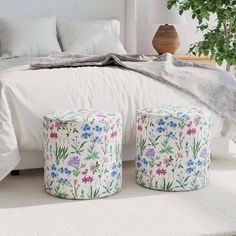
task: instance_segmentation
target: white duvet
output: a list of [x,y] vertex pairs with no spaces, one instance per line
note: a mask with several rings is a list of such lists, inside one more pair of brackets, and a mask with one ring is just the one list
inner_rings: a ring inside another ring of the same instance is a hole
[[[74,107],[79,108],[89,108],[114,110],[120,112],[123,118],[123,144],[128,145],[134,145],[135,141],[135,118],[136,110],[145,106],[157,106],[163,104],[168,104],[184,106],[198,105],[203,106],[190,96],[155,80],[138,73],[115,67],[93,67],[71,68],[34,70],[27,70],[30,61],[30,58],[12,59],[0,62],[0,91],[1,95],[0,106],[0,180],[14,168],[20,160],[20,152],[25,151],[42,151],[43,147],[42,132],[42,116],[59,109],[66,109]],[[220,137],[224,121],[220,116],[212,113],[213,122],[212,137]]]

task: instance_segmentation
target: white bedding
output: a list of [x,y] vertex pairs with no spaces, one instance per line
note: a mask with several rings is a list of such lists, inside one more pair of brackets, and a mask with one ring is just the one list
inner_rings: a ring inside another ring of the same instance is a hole
[[5,72],[14,71],[16,71],[25,70],[29,68],[29,64],[30,64],[33,58],[34,57],[15,57],[17,58],[5,59],[0,60],[0,72],[1,74]]
[[[0,86],[1,90],[0,111],[0,180],[12,169],[15,167],[20,159],[19,151],[42,151],[43,147],[42,138],[42,116],[58,109],[67,109],[73,107],[77,107],[114,110],[122,113],[124,126],[123,141],[123,145],[130,145],[135,143],[135,118],[136,110],[141,107],[153,105],[157,106],[163,104],[168,104],[186,106],[196,105],[203,106],[191,97],[175,89],[150,78],[135,72],[122,69],[115,67],[92,67],[72,68],[48,69],[32,71],[27,69],[31,58],[11,59],[0,62]],[[224,120],[213,112],[212,114],[213,122],[212,137],[215,138],[221,137]]]

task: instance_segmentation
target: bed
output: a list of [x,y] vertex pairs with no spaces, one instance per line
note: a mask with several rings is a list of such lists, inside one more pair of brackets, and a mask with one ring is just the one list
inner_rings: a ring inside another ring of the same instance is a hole
[[[17,57],[0,61],[0,75],[1,95],[0,118],[1,132],[5,134],[0,141],[0,153],[4,155],[0,159],[1,169],[7,170],[20,169],[39,168],[43,166],[42,116],[59,109],[67,109],[73,107],[79,107],[95,109],[115,110],[122,114],[124,130],[123,139],[123,160],[131,160],[135,158],[135,118],[136,110],[145,106],[156,106],[164,104],[187,106],[203,106],[198,101],[182,92],[139,73],[112,66],[108,67],[89,67],[28,70],[33,57]],[[121,40],[128,53],[136,52],[135,24],[135,0],[97,0],[95,5],[93,0],[61,1],[51,0],[47,2],[47,7],[39,1],[22,0],[19,8],[10,9],[10,5],[17,4],[17,0],[10,0],[0,9],[0,15],[9,16],[35,16],[49,14],[54,14],[60,17],[76,17],[80,12],[83,19],[92,19],[117,18],[121,24]],[[232,140],[235,134],[235,130],[230,123],[212,111],[213,126],[212,131],[212,153],[218,153],[235,152],[235,146]],[[30,9],[37,9],[37,12],[29,12],[22,8],[25,4]],[[11,164],[4,167],[4,158],[11,159]],[[74,6],[78,7],[78,11],[73,7],[69,7],[68,1]]]

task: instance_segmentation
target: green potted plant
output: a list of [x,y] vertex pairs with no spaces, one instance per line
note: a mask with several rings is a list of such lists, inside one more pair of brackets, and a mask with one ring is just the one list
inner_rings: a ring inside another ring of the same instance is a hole
[[[186,11],[191,11],[192,18],[197,19],[199,24],[197,29],[203,32],[203,39],[200,41],[195,43],[190,46],[189,53],[196,55],[202,55],[209,56],[215,59],[216,63],[220,65],[225,61],[227,62],[226,70],[230,72],[230,67],[236,65],[236,0],[171,0],[167,0],[167,6],[169,9],[173,6],[177,6],[179,10],[179,14],[182,15]],[[216,25],[210,29],[209,24],[210,16],[214,14],[216,17]]]

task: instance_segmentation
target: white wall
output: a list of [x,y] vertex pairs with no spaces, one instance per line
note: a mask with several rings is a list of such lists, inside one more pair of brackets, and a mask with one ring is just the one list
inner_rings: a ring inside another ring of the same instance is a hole
[[[137,0],[137,49],[139,53],[150,54],[156,54],[155,50],[152,46],[152,40],[155,33],[158,27],[158,25],[150,25],[148,22],[148,17],[150,10],[150,4],[152,0]],[[179,25],[175,26],[181,40],[181,44],[177,52],[175,53],[180,54],[185,54],[188,50],[191,43],[195,42],[200,40],[202,35],[201,32],[196,32],[197,21],[192,20],[190,14],[185,14],[187,24],[185,25]],[[214,19],[212,19],[212,24],[214,24]],[[157,15],[158,13],[158,8],[157,10]],[[158,1],[160,0],[155,0]]]

